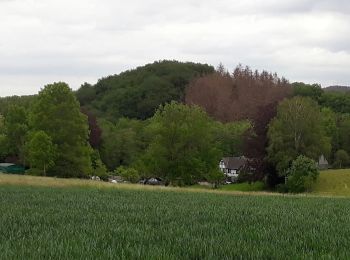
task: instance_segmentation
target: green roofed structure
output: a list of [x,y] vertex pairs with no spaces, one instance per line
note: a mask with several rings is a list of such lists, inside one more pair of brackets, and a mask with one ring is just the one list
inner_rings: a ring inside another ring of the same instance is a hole
[[25,168],[22,166],[10,163],[0,163],[0,173],[15,174],[24,174],[25,172]]

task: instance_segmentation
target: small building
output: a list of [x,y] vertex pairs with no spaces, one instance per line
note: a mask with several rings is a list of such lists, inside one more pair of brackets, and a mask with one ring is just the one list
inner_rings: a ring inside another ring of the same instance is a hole
[[0,163],[0,173],[15,174],[24,174],[25,172],[25,168],[22,166],[10,163]]
[[329,169],[329,164],[327,160],[324,155],[321,155],[319,158],[317,165],[318,169],[321,170],[325,170]]
[[227,179],[227,181],[235,182],[237,179],[240,172],[246,165],[248,161],[247,157],[241,156],[239,157],[228,157],[224,158],[220,161],[219,166],[220,170],[223,172]]

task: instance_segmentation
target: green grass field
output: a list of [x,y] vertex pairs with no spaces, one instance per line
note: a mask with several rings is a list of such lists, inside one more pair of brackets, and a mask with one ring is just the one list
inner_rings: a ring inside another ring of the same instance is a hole
[[278,196],[264,193],[269,196],[247,195],[238,195],[234,193],[198,191],[193,190],[152,188],[128,185],[116,186],[86,181],[0,175],[0,258],[5,259],[152,259],[230,259],[234,258],[297,259],[305,258],[322,259],[350,259],[349,247],[350,243],[350,200],[345,198],[334,198],[307,196]]
[[336,196],[350,196],[350,169],[344,169],[342,170],[332,170],[322,171],[317,182],[314,186],[312,191],[316,194]]

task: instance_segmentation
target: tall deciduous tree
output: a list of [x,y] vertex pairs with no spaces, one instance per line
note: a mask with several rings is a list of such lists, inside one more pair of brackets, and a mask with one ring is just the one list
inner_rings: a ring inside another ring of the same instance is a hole
[[89,132],[88,128],[87,117],[80,112],[80,106],[73,93],[67,84],[61,82],[48,85],[40,92],[32,109],[30,120],[31,125],[35,131],[41,130],[51,137],[53,144],[57,146],[57,158],[55,161],[55,165],[48,173],[53,175],[64,177],[83,177],[91,173],[91,148],[88,142],[88,136]]
[[47,135],[44,131],[38,131],[33,133],[29,141],[26,146],[26,148],[28,155],[28,160],[32,167],[43,170],[44,177],[48,169],[55,165],[56,147],[53,145],[51,137]]
[[315,160],[317,160],[321,154],[328,156],[331,150],[330,139],[326,135],[323,126],[320,110],[316,102],[308,98],[298,97],[291,98],[293,99],[283,101],[278,108],[277,117],[271,122],[268,133],[269,141],[268,153],[270,161],[275,164],[280,174],[285,174],[285,170],[288,169],[292,161],[296,159],[300,155],[304,155]]
[[178,184],[192,184],[199,180],[204,178],[214,171],[218,171],[218,165],[221,155],[214,138],[213,131],[213,122],[202,109],[196,106],[191,107],[173,102],[164,106],[160,107],[151,121],[150,128],[153,133],[154,138],[142,159],[143,164],[140,170],[149,175],[159,176],[170,182]]

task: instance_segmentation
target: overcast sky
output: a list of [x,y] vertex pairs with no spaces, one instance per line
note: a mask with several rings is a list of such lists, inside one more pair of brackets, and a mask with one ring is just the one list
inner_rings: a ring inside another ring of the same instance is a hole
[[84,82],[95,83],[98,78],[158,60],[169,59],[207,63],[217,66],[221,62],[231,70],[239,63],[250,66],[254,69],[264,69],[275,72],[291,81],[304,81],[310,83],[320,83],[324,86],[338,84],[350,86],[350,1],[344,0],[161,0],[0,0],[0,96],[28,94],[35,94],[46,84],[58,81],[66,81],[74,90]]

